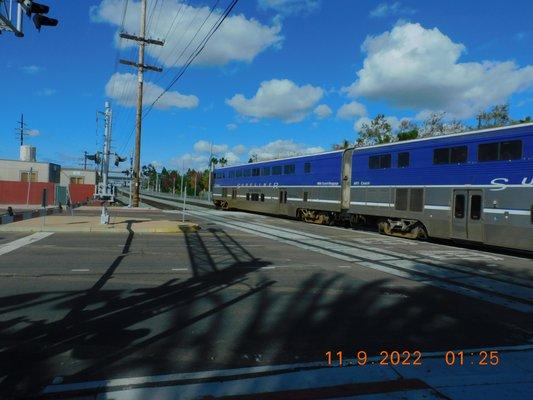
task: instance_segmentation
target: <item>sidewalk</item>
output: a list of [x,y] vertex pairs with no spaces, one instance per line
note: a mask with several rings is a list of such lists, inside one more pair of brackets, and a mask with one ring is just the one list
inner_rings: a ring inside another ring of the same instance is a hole
[[198,231],[199,227],[197,224],[185,222],[185,223],[169,220],[153,220],[144,216],[141,218],[133,215],[130,217],[110,217],[110,223],[106,225],[100,223],[100,216],[74,216],[62,214],[64,215],[51,215],[44,218],[35,218],[11,223],[4,226],[0,224],[0,231],[19,232],[93,232],[116,233],[127,233],[131,232],[140,233],[181,233]]

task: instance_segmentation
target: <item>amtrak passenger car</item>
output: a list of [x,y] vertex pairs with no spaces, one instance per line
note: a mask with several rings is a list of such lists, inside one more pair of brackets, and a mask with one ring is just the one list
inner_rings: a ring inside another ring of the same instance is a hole
[[354,225],[361,223],[376,223],[382,233],[413,238],[434,237],[474,242],[503,247],[533,251],[533,124],[518,125],[394,143],[241,165],[216,169],[213,192],[215,206],[227,209],[237,209],[289,216],[316,223],[332,223],[338,221],[348,221]]

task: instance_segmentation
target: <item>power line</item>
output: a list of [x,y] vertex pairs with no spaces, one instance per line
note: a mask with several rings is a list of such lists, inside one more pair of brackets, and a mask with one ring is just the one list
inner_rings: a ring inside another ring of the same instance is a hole
[[[148,116],[154,106],[162,97],[168,91],[175,85],[184,74],[192,63],[202,52],[211,38],[235,7],[239,0],[232,0],[218,19],[188,58],[176,76],[172,80],[170,83],[156,99],[151,103],[146,112],[142,114],[141,120]],[[130,132],[125,147],[128,144],[135,129],[134,127]],[[216,1],[217,5],[219,0]]]
[[143,118],[147,116],[159,99],[174,86],[181,77],[187,70],[190,65],[201,53],[211,38],[231,12],[239,0],[232,0],[230,4],[226,9],[219,19],[200,43],[176,76],[166,88],[152,103],[144,115]]

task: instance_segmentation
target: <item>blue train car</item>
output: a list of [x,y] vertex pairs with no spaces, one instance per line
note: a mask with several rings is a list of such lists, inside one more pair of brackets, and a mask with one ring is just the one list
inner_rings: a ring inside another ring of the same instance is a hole
[[435,237],[462,240],[533,251],[533,124],[518,125],[360,148],[217,169],[215,173],[214,200],[219,207],[239,209],[291,216],[310,222],[329,223],[336,221],[349,221],[354,225],[362,222],[377,224],[381,232],[410,238]]

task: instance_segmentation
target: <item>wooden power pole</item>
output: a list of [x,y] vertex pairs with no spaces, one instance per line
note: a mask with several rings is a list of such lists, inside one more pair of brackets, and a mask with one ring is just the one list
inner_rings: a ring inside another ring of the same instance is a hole
[[162,68],[152,66],[144,64],[144,49],[146,44],[153,44],[163,46],[165,42],[158,40],[148,39],[145,37],[146,33],[146,0],[141,0],[140,32],[140,36],[131,35],[124,32],[120,33],[120,37],[126,39],[135,41],[139,43],[138,63],[128,60],[119,60],[120,63],[136,67],[138,72],[137,98],[136,119],[136,127],[134,160],[133,171],[133,186],[132,207],[138,207],[140,202],[140,157],[141,139],[142,117],[143,85],[143,78],[144,70],[148,70],[161,72]]

